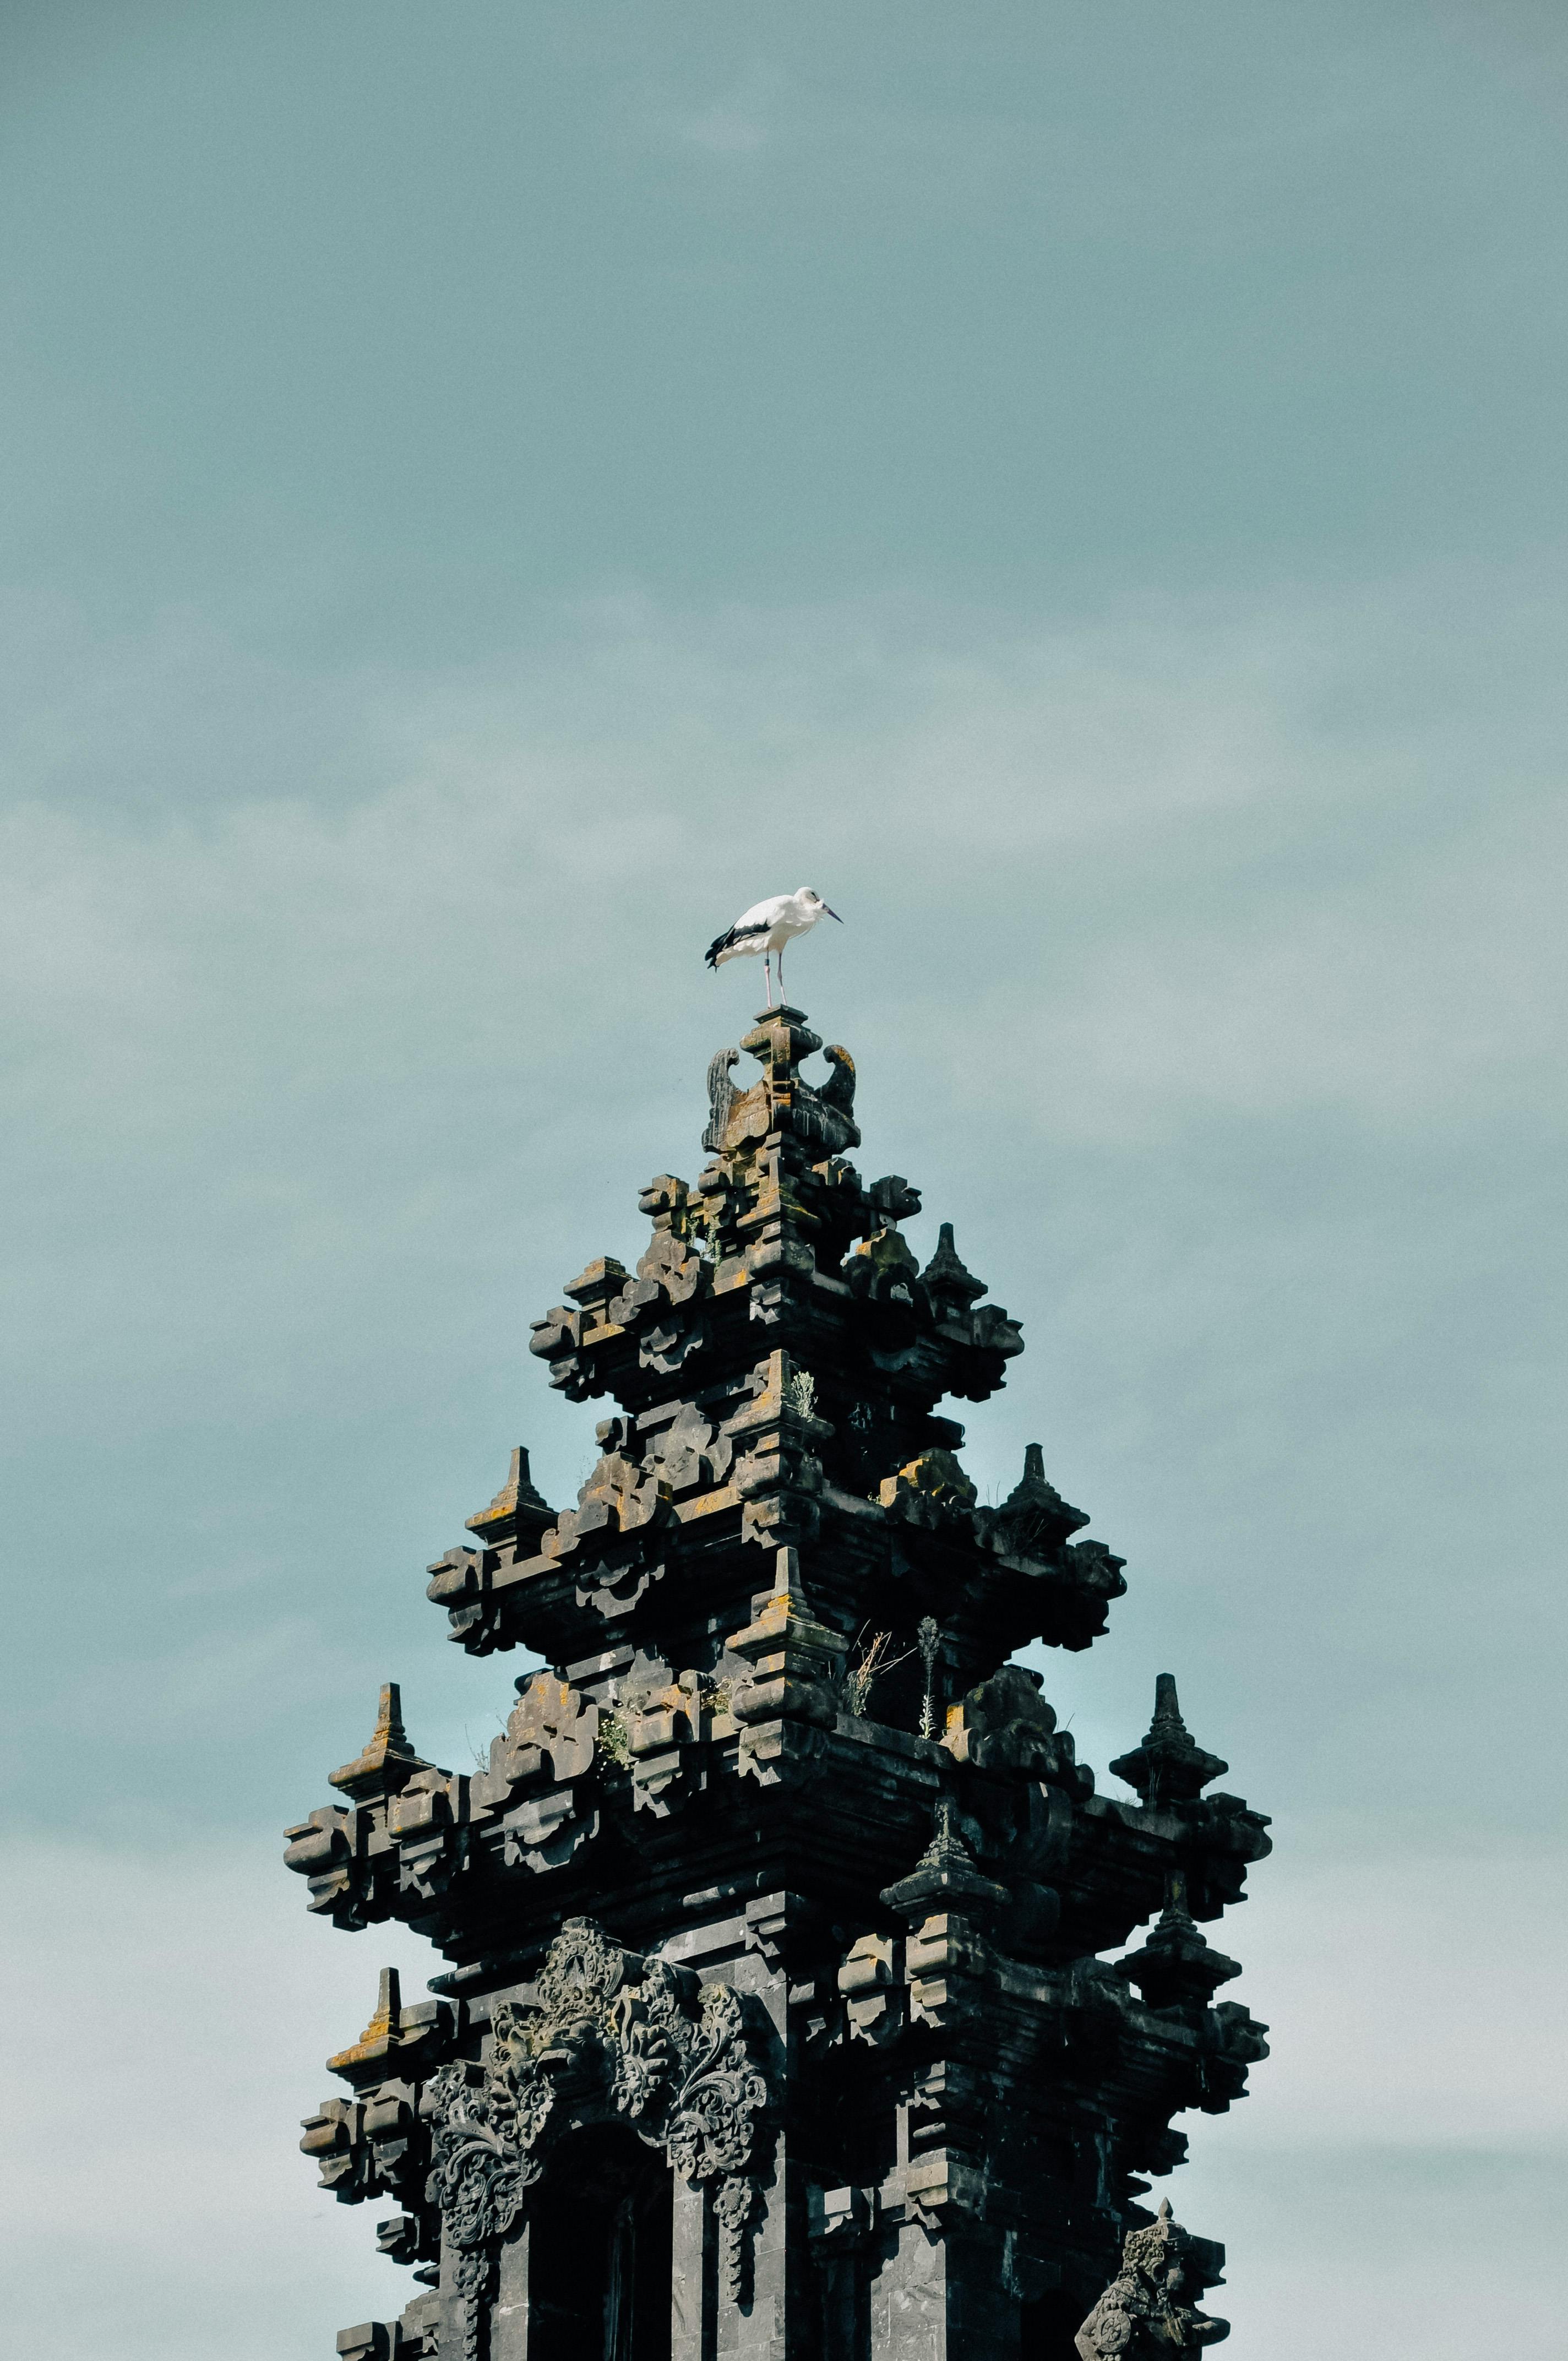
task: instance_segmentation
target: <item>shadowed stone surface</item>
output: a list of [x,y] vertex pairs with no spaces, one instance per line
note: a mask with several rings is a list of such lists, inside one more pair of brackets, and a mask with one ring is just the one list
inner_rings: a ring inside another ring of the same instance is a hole
[[[981,1507],[959,1457],[963,1430],[937,1406],[996,1391],[1023,1338],[959,1256],[950,1224],[923,1271],[899,1231],[921,1200],[901,1175],[861,1183],[852,1060],[835,1046],[815,1084],[802,1070],[822,1045],[790,1006],[767,1012],[740,1046],[762,1069],[746,1088],[732,1049],[711,1063],[706,1165],[694,1185],[660,1174],[640,1197],[652,1234],[636,1269],[593,1260],[533,1329],[532,1349],[570,1400],[609,1399],[598,1464],[569,1510],[542,1500],[520,1448],[499,1494],[430,1571],[429,1593],[471,1654],[523,1647],[543,1657],[478,1776],[445,1772],[413,1752],[390,1686],[366,1750],[331,1780],[341,1795],[287,1835],[313,1910],[349,1928],[396,1916],[433,1939],[449,1961],[430,2002],[407,2009],[390,1975],[361,2038],[329,2061],[350,2094],[323,2102],[301,2143],[340,2200],[389,2202],[378,2242],[424,2285],[400,2321],[344,2331],[339,2353],[408,2361],[1087,2361],[1216,2337],[1192,2302],[1219,2279],[1223,2252],[1137,2202],[1186,2152],[1174,2114],[1228,2108],[1266,2046],[1245,2009],[1212,1997],[1237,1969],[1202,1936],[1269,1848],[1263,1817],[1210,1785],[1227,1767],[1192,1741],[1164,1675],[1149,1733],[1114,1766],[1141,1800],[1102,1797],[1017,1649],[1090,1646],[1124,1587],[1121,1564],[1048,1481],[1038,1445],[1000,1508]],[[1141,1949],[1107,1962],[1150,1919]]]

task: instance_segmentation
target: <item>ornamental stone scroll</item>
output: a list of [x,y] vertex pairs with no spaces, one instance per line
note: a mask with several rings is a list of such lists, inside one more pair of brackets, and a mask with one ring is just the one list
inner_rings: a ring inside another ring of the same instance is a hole
[[673,2167],[691,2183],[711,2185],[719,2236],[719,2278],[726,2300],[744,2299],[747,2228],[757,2208],[757,2130],[770,2092],[751,2052],[740,1996],[726,1984],[702,1983],[688,1971],[620,1949],[591,1919],[573,1918],[551,1945],[529,2003],[503,2003],[492,2015],[489,2055],[480,2062],[445,2066],[431,2083],[432,2164],[426,2201],[440,2207],[464,2308],[464,2361],[479,2361],[481,2320],[501,2242],[522,2217],[529,2188],[540,2179],[553,2137],[569,2125],[621,2117],[648,2143],[666,2148]]

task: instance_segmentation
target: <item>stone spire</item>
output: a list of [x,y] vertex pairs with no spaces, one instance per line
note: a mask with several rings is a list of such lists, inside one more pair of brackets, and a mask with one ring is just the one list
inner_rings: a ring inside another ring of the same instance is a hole
[[944,1795],[938,1804],[934,1838],[909,1875],[884,1889],[880,1899],[898,1916],[916,1923],[933,1911],[945,1910],[961,1914],[990,1913],[1006,1906],[1010,1898],[1006,1887],[981,1873],[957,1824],[957,1816],[951,1797]]
[[535,1540],[554,1522],[554,1512],[532,1482],[528,1450],[521,1445],[513,1450],[506,1481],[489,1505],[467,1520],[467,1529],[488,1546],[517,1545]]
[[940,1224],[938,1250],[921,1274],[922,1282],[939,1314],[960,1319],[970,1305],[986,1294],[985,1283],[973,1276],[959,1257],[954,1246],[954,1225],[949,1221]]
[[356,1803],[397,1792],[417,1772],[430,1768],[410,1747],[401,1718],[400,1689],[396,1683],[387,1683],[380,1689],[377,1719],[372,1736],[359,1755],[330,1774],[328,1783]]
[[[597,1457],[572,1501],[548,1503],[518,1447],[497,1495],[429,1570],[428,1594],[466,1654],[524,1652],[515,1706],[475,1769],[448,1772],[412,1752],[389,1684],[368,1746],[330,1779],[336,1796],[288,1832],[313,1910],[347,1929],[401,1919],[444,1953],[434,2000],[409,2009],[389,1971],[369,2025],[328,2063],[350,2093],[322,2103],[303,2142],[336,2197],[391,2201],[378,2239],[425,2287],[400,2319],[344,2332],[348,2361],[517,2361],[525,2349],[600,2351],[613,2314],[618,2361],[641,2361],[646,2338],[673,2361],[950,2360],[1066,2349],[1146,2215],[1136,2199],[1183,2154],[1173,2116],[1239,2097],[1264,2029],[1212,1994],[1235,1970],[1202,1936],[1269,1848],[1262,1816],[1205,1788],[1226,1767],[1192,1742],[1164,1675],[1148,1737],[1113,1766],[1140,1800],[1102,1796],[1020,1650],[1091,1645],[1125,1587],[1122,1563],[1049,1480],[1038,1444],[1000,1506],[985,1505],[965,1468],[956,1404],[992,1397],[1024,1350],[1020,1326],[959,1259],[948,1222],[923,1267],[906,1235],[923,1201],[903,1174],[861,1179],[853,1060],[785,1005],[712,1060],[697,1177],[660,1172],[639,1191],[642,1251],[591,1258],[531,1332],[535,1367],[569,1403],[596,1403]],[[1181,2235],[1194,2286],[1217,2279],[1220,2250]]]
[[1226,1762],[1204,1752],[1192,1740],[1180,1715],[1174,1675],[1163,1673],[1157,1677],[1156,1707],[1150,1728],[1140,1746],[1110,1763],[1111,1772],[1130,1784],[1149,1806],[1189,1802],[1198,1797],[1204,1787],[1229,1770]]
[[1210,1946],[1186,1906],[1186,1880],[1179,1869],[1168,1875],[1167,1905],[1143,1947],[1117,1961],[1117,1971],[1137,1989],[1149,2007],[1158,2010],[1173,2006],[1205,2008],[1217,1989],[1242,1972],[1240,1965]]

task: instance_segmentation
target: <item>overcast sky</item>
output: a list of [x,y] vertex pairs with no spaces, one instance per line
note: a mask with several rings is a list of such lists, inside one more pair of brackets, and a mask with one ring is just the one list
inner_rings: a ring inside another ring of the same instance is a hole
[[7,2323],[36,2361],[276,2361],[400,2306],[407,2277],[373,2252],[374,2209],[314,2194],[295,2126],[328,2087],[321,2063],[370,2013],[378,1965],[423,1948],[394,1929],[359,1943],[308,1920],[276,1835],[369,1733],[378,1683],[396,1676],[422,1752],[463,1766],[498,1725],[516,1659],[471,1664],[422,1597],[424,1565],[459,1536],[521,1440],[564,1505],[595,1455],[526,1352],[526,1324],[596,1253],[634,1254],[637,1188],[702,1161],[703,1074],[761,979],[700,949],[746,902],[803,882],[844,914],[792,955],[792,994],[860,1063],[866,1176],[896,1170],[1026,1327],[1005,1393],[969,1415],[969,1465],[982,1490],[1011,1485],[1035,1439],[1131,1588],[1091,1655],[1045,1664],[1048,1693],[1103,1773],[1143,1730],[1157,1670],[1229,1780],[1276,1819],[1277,1853],[1216,1933],[1276,2054],[1232,2117],[1191,2124],[1194,2163],[1168,2185],[1178,2213],[1229,2243],[1216,2305],[1255,2361],[1436,2361],[1557,2349],[1568,2093],[1561,2037],[1568,16],[1530,0],[11,0],[0,19],[0,973],[5,1255]]

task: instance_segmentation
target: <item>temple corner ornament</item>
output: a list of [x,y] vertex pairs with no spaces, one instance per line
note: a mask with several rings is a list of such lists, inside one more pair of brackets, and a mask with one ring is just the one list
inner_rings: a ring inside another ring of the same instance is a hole
[[1185,2296],[1216,2281],[1202,2272],[1195,2250],[1199,2246],[1173,2218],[1168,2201],[1162,2201],[1155,2223],[1127,2234],[1120,2270],[1079,2331],[1074,2341],[1081,2361],[1156,2361],[1174,2349],[1190,2349],[1222,2341],[1229,2335],[1229,2323],[1200,2312]]
[[898,1172],[861,1178],[853,1059],[783,1004],[711,1060],[696,1178],[660,1171],[637,1194],[650,1231],[636,1262],[592,1257],[532,1325],[531,1367],[570,1405],[594,1405],[598,1450],[574,1499],[547,1500],[521,1444],[497,1448],[499,1489],[425,1569],[426,1595],[480,1680],[518,1664],[504,1727],[466,1770],[428,1760],[392,1681],[321,1803],[287,1830],[285,1857],[316,1916],[349,1932],[400,1922],[441,1955],[426,1996],[409,2004],[388,1967],[365,2028],[326,2061],[338,2088],[304,2120],[302,2147],[337,2202],[380,2204],[377,2247],[415,2281],[400,2314],[340,2332],[339,2361],[1135,2361],[1223,2335],[1195,2306],[1223,2272],[1223,2250],[1143,2202],[1184,2160],[1183,2112],[1228,2110],[1267,2050],[1265,2026],[1221,1992],[1242,1971],[1208,1936],[1271,1849],[1265,1816],[1215,1785],[1228,1766],[1190,1731],[1173,1675],[1158,1675],[1151,1723],[1100,1787],[1051,1697],[1075,1655],[1103,1640],[1126,1574],[1028,1445],[1017,1484],[992,1504],[965,1471],[960,1406],[990,1400],[1015,1372],[1023,1331],[960,1257],[950,1221],[915,1251],[922,1193]]

